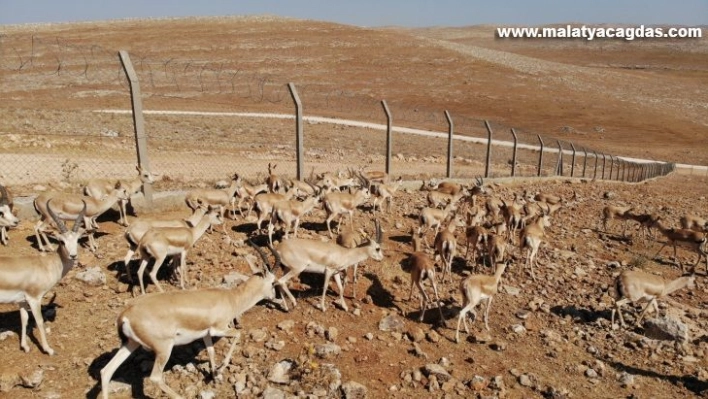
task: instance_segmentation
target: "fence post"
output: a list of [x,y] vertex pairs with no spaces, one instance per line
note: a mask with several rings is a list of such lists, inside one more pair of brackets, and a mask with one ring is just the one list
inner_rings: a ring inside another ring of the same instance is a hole
[[609,155],[610,159],[609,180],[612,180],[613,171],[614,167],[614,157],[611,155]]
[[598,161],[598,157],[597,152],[593,151],[595,161],[594,164],[594,170],[593,179],[596,179],[597,175]]
[[516,174],[516,169],[517,149],[518,139],[515,131],[514,128],[511,128],[511,134],[512,132],[514,142],[513,147],[512,164],[511,173],[511,177],[514,177]]
[[543,161],[544,143],[540,135],[536,135],[540,143],[540,150],[538,163],[537,172],[537,176],[541,177],[542,163]]
[[391,173],[391,169],[392,135],[392,116],[385,100],[382,100],[381,103],[387,118],[387,125],[386,148],[386,172],[390,177]]
[[492,135],[492,129],[487,120],[485,120],[484,122],[488,133],[488,140],[486,156],[485,169],[485,178],[489,177],[491,157]]
[[622,160],[621,162],[622,170],[621,168],[622,176],[622,181],[626,182],[626,169],[627,165],[626,161]]
[[291,94],[292,98],[295,103],[296,111],[296,178],[300,181],[304,175],[304,149],[303,138],[303,115],[302,104],[296,89],[293,83],[288,83],[288,87]]
[[570,176],[571,178],[574,177],[574,173],[576,156],[576,149],[573,143],[572,142],[570,143],[572,151],[571,164],[571,169]]
[[583,146],[584,156],[583,169],[582,173],[582,177],[585,178],[586,174],[586,170],[588,154],[587,149],[584,147]]
[[447,168],[447,178],[452,178],[453,160],[453,144],[454,124],[449,112],[445,109],[444,113],[448,123],[449,128],[448,141],[448,147]]
[[606,154],[602,153],[603,161],[602,166],[602,170],[601,179],[604,180],[605,178],[606,159]]
[[[145,133],[144,122],[140,86],[138,77],[131,62],[128,51],[119,51],[120,60],[129,82],[131,97],[132,112],[137,153],[138,161],[138,166],[145,170],[150,171],[149,160],[147,153],[147,137]],[[142,188],[146,203],[148,207],[153,207],[153,189],[151,183],[145,183]]]
[[559,150],[556,171],[556,175],[564,176],[563,175],[563,149],[561,144],[559,140],[557,140],[558,150]]

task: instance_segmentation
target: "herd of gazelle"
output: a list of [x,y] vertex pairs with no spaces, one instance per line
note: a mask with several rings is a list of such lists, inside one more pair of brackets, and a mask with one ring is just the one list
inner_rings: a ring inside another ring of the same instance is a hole
[[[49,354],[55,353],[47,343],[40,308],[42,298],[76,264],[80,237],[87,233],[92,252],[98,249],[92,234],[97,228],[96,218],[115,205],[119,204],[121,224],[128,225],[125,235],[129,248],[124,261],[127,278],[131,281],[130,262],[136,252],[141,259],[138,275],[141,291],[145,293],[143,275],[150,260],[156,261],[149,276],[160,293],[140,297],[128,306],[117,319],[123,345],[101,373],[104,398],[110,378],[123,361],[139,346],[156,351],[156,361],[150,378],[169,396],[179,396],[163,382],[162,373],[173,346],[181,345],[202,337],[208,349],[212,373],[220,373],[215,364],[212,337],[234,336],[229,323],[263,299],[278,301],[286,311],[298,303],[288,287],[289,281],[303,272],[324,274],[323,293],[318,307],[326,311],[326,295],[330,280],[334,279],[339,291],[338,304],[347,311],[342,276],[353,266],[356,287],[356,265],[369,259],[383,261],[382,230],[376,216],[377,209],[390,213],[395,195],[402,183],[401,178],[391,182],[384,172],[350,170],[349,176],[323,174],[307,181],[289,181],[274,174],[276,166],[270,164],[264,184],[250,184],[237,175],[219,188],[191,190],[184,200],[193,213],[189,218],[180,220],[136,218],[129,225],[125,209],[130,196],[140,190],[142,184],[154,181],[154,176],[138,167],[139,176],[135,179],[95,180],[85,186],[84,195],[47,192],[38,195],[34,205],[41,217],[34,230],[39,250],[55,252],[45,255],[0,257],[0,303],[19,303],[22,328],[20,347],[27,352],[26,331],[29,310],[34,316],[39,330],[42,349]],[[462,298],[455,336],[458,343],[461,324],[468,332],[467,317],[483,299],[487,301],[483,322],[487,330],[490,305],[508,265],[509,244],[526,251],[526,266],[532,278],[540,245],[547,240],[545,229],[550,226],[550,217],[563,206],[563,198],[548,194],[516,194],[506,201],[485,187],[481,178],[468,187],[455,183],[423,184],[426,204],[419,213],[419,227],[411,230],[412,251],[409,260],[411,279],[409,301],[417,287],[421,301],[420,321],[432,302],[437,304],[440,319],[444,321],[438,284],[453,278],[452,264],[457,252],[457,229],[463,226],[467,247],[464,259],[471,260],[474,273],[480,260],[494,268],[493,275],[473,274],[461,280],[459,288]],[[267,266],[235,289],[206,289],[164,292],[157,279],[157,272],[166,257],[171,257],[180,275],[180,287],[185,288],[186,256],[197,240],[214,225],[223,224],[227,209],[234,218],[237,213],[243,216],[243,206],[257,214],[257,234],[266,221],[269,247],[284,272],[278,279],[260,248],[255,246]],[[606,206],[601,219],[606,232],[611,220],[635,221],[647,232],[656,228],[667,240],[658,252],[668,245],[685,247],[699,255],[694,269],[704,256],[708,273],[707,221],[692,215],[681,217],[681,229],[667,228],[659,215],[638,213],[633,208]],[[651,306],[658,311],[657,299],[695,283],[693,275],[669,281],[647,273],[626,271],[617,277],[614,286],[616,300],[611,322],[614,327],[615,312],[624,326],[621,307],[628,303],[644,301],[649,302],[637,319],[638,324]],[[318,207],[323,208],[330,241],[297,237],[301,218]],[[12,198],[5,187],[0,185],[0,223],[2,243],[8,245],[7,229],[18,226],[19,220],[12,212]],[[355,227],[354,215],[367,200],[373,203],[374,227],[372,236]],[[434,231],[433,257],[424,249],[429,247],[427,232]],[[156,320],[153,309],[165,307],[175,308]],[[278,228],[282,229],[281,241],[274,246],[273,236]],[[425,290],[426,280],[432,286],[435,302]],[[338,216],[337,240],[330,225]],[[49,243],[47,232],[60,244],[55,248]],[[346,215],[351,229],[341,229]],[[74,221],[73,230],[66,229],[66,221]],[[224,364],[228,363],[234,348],[232,344]]]

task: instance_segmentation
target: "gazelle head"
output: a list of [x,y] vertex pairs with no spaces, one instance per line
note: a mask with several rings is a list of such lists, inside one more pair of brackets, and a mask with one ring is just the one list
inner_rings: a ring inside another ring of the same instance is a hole
[[0,184],[0,194],[2,198],[0,200],[0,227],[15,227],[19,224],[19,220],[12,212],[12,205],[9,201],[9,195],[6,188]]
[[259,254],[263,262],[263,270],[259,273],[269,285],[270,288],[264,298],[271,300],[275,298],[277,281],[273,270],[281,265],[280,255],[277,252],[273,246],[269,245],[269,249],[275,258],[275,266],[273,267],[269,261],[264,251],[259,247],[249,238],[247,241],[248,245],[252,246]]
[[46,209],[56,224],[59,231],[59,233],[52,233],[53,238],[60,242],[63,249],[71,260],[75,260],[78,255],[78,239],[84,234],[85,229],[80,226],[84,219],[86,208],[86,202],[83,200],[83,207],[81,211],[78,215],[71,230],[68,230],[64,223],[56,214],[52,209],[50,204],[51,199],[46,202]]
[[383,260],[383,254],[381,246],[383,237],[383,231],[380,224],[378,220],[375,220],[375,239],[373,240],[370,239],[367,244],[368,254],[371,258],[377,261]]
[[139,165],[136,165],[136,170],[137,170],[139,174],[139,178],[143,184],[147,183],[151,184],[155,182],[155,177],[157,177],[160,175],[151,173],[150,171],[143,168]]

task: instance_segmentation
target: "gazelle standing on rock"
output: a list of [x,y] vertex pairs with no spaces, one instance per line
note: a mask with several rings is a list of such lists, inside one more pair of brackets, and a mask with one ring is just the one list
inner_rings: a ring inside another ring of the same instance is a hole
[[19,256],[0,256],[0,303],[20,303],[21,332],[20,347],[28,353],[27,337],[28,309],[33,313],[39,332],[42,349],[49,355],[53,355],[54,351],[47,342],[41,307],[42,298],[63,278],[76,263],[78,258],[78,241],[84,232],[81,225],[84,220],[85,203],[82,211],[76,216],[72,230],[68,230],[63,222],[53,211],[49,201],[45,205],[49,215],[58,228],[59,232],[52,235],[59,243],[56,253]]
[[433,260],[423,251],[421,246],[422,236],[413,229],[411,229],[411,238],[414,252],[410,256],[409,260],[410,264],[411,281],[410,290],[408,301],[412,299],[414,285],[418,288],[420,295],[421,309],[421,313],[418,320],[423,322],[425,313],[431,301],[429,296],[425,290],[423,283],[426,279],[432,286],[439,312],[441,323],[445,321],[440,305],[440,299],[437,287],[435,267]]
[[[239,332],[229,326],[234,319],[239,319],[247,311],[264,299],[273,299],[275,295],[275,278],[264,254],[257,248],[265,264],[264,270],[252,276],[245,282],[232,289],[215,288],[186,291],[175,291],[144,296],[134,301],[118,316],[116,324],[122,345],[110,361],[100,372],[101,377],[102,399],[108,399],[110,382],[113,375],[123,362],[140,346],[155,353],[155,359],[149,380],[158,386],[161,391],[173,398],[181,397],[165,383],[163,373],[172,351],[175,346],[187,344],[201,338],[206,346],[212,375],[217,380],[221,380],[223,371],[229,364],[238,340]],[[213,337],[232,337],[232,342],[221,366],[217,369],[213,344]]]
[[467,323],[467,314],[470,312],[477,318],[474,308],[483,300],[487,301],[484,317],[485,328],[489,331],[488,316],[493,297],[497,293],[500,280],[507,266],[505,262],[497,265],[494,275],[490,276],[486,275],[472,275],[463,280],[460,285],[460,289],[463,299],[463,306],[459,313],[455,338],[456,342],[459,343],[459,332],[461,323],[464,324],[465,331],[469,334],[469,329]]
[[0,242],[4,245],[8,245],[9,240],[7,233],[7,229],[16,227],[19,223],[19,219],[13,214],[13,200],[5,186],[0,185]]
[[179,257],[180,286],[184,290],[187,270],[186,257],[188,252],[199,238],[203,235],[210,226],[222,224],[223,219],[219,208],[208,207],[207,211],[200,221],[193,227],[172,227],[152,228],[143,236],[138,245],[137,251],[140,255],[141,261],[138,272],[138,276],[141,292],[145,294],[143,275],[150,259],[156,259],[149,276],[160,292],[164,292],[157,278],[158,271],[167,256],[172,256],[176,266],[176,257]]
[[343,289],[340,274],[353,265],[369,258],[379,261],[383,260],[383,255],[381,247],[382,231],[378,219],[375,223],[376,236],[374,240],[355,248],[349,249],[341,246],[332,241],[328,242],[295,238],[282,241],[277,248],[283,267],[288,270],[278,281],[278,285],[283,296],[282,301],[283,307],[288,311],[287,300],[291,300],[293,306],[297,306],[297,301],[290,291],[287,285],[290,279],[298,276],[303,272],[323,274],[324,278],[323,291],[320,306],[321,311],[326,311],[325,300],[330,279],[334,277],[339,293],[339,303],[345,311],[349,311],[343,296]]
[[660,277],[640,271],[624,271],[616,279],[613,286],[615,305],[611,312],[611,325],[614,329],[615,312],[619,315],[620,324],[624,327],[625,323],[621,310],[622,306],[628,303],[645,302],[649,302],[637,318],[636,325],[639,326],[647,310],[652,306],[658,315],[659,311],[658,307],[657,300],[685,287],[693,289],[695,285],[695,275],[683,276],[676,279],[668,281]]

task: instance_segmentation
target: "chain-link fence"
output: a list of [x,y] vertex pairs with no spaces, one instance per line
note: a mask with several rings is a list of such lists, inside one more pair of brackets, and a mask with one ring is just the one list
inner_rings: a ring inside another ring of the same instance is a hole
[[[132,114],[126,112],[130,105],[130,86],[115,50],[103,46],[72,43],[64,39],[24,35],[4,35],[0,62],[3,84],[1,91],[9,98],[31,91],[46,97],[33,108],[8,109],[0,122],[0,177],[5,184],[23,186],[18,195],[31,194],[35,185],[62,181],[78,185],[94,177],[133,177],[138,159]],[[295,178],[297,162],[294,103],[285,81],[261,68],[257,73],[234,60],[160,59],[149,54],[131,53],[144,105],[146,146],[143,150],[153,172],[163,174],[157,189],[205,185],[238,172],[250,180],[261,180],[271,163],[279,175]],[[349,168],[384,169],[390,155],[391,174],[409,179],[445,178],[448,170],[448,122],[443,112],[386,98],[392,118],[392,152],[387,154],[387,120],[380,101],[364,93],[335,89],[303,76],[304,83],[294,82],[305,109],[303,161],[306,173],[330,171],[346,173]],[[516,129],[516,141],[509,127],[495,122],[487,123],[492,132],[491,148],[487,143],[489,131],[484,120],[453,114],[452,178],[564,175],[568,176],[633,181],[671,172],[675,166],[661,163],[646,165],[625,162],[585,147]]]

